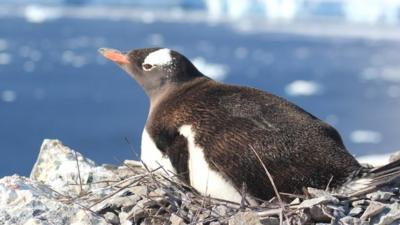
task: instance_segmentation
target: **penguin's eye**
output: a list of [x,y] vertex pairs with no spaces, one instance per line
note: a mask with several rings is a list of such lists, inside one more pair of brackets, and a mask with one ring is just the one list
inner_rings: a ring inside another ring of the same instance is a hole
[[145,71],[150,71],[153,67],[153,65],[149,64],[143,64],[142,66]]

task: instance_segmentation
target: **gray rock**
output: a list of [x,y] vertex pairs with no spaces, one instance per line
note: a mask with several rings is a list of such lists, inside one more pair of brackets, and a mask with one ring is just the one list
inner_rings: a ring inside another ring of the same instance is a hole
[[298,207],[300,209],[306,208],[310,208],[315,205],[327,203],[339,203],[339,200],[336,198],[330,195],[325,195],[323,196],[311,199],[304,200]]
[[142,198],[136,195],[131,195],[129,196],[124,196],[120,197],[120,196],[109,198],[102,202],[98,204],[91,208],[93,211],[97,212],[101,212],[102,210],[109,209],[119,210],[120,209],[123,207],[127,207],[135,205],[140,199]]
[[66,204],[60,201],[61,196],[45,185],[36,181],[15,175],[10,177],[5,177],[0,180],[0,224],[5,225],[23,224],[40,225],[55,224],[59,225],[80,224],[93,224],[103,225],[108,224],[104,219],[79,206],[79,205],[71,203]]
[[331,219],[328,215],[327,213],[331,214],[332,214],[332,210],[325,207],[325,211],[328,211],[325,214],[321,207],[322,206],[317,206],[315,205],[310,208],[310,212],[309,212],[313,221],[324,222],[329,222]]
[[262,224],[259,217],[256,213],[252,212],[239,212],[229,219],[229,220],[228,224],[231,225],[262,225]]
[[279,219],[277,218],[272,217],[268,217],[266,218],[261,220],[261,223],[267,225],[279,225],[280,223]]
[[385,210],[375,217],[371,222],[371,224],[383,225],[387,225],[400,224],[400,203],[393,203],[395,204],[387,205],[386,206],[386,210]]
[[186,224],[182,218],[173,213],[172,215],[171,213],[170,219],[171,225],[186,225]]
[[352,208],[348,214],[348,215],[353,217],[358,216],[360,216],[362,212],[363,214],[364,210],[362,207],[357,207],[359,206]]
[[370,193],[366,195],[366,197],[373,201],[388,201],[393,195],[394,197],[394,194],[389,192],[377,191],[376,192]]
[[381,203],[372,201],[371,200],[370,204],[365,211],[361,217],[362,220],[366,220],[373,217],[381,212],[385,209],[385,205]]
[[115,180],[116,174],[111,171],[106,169],[103,167],[99,167],[91,160],[84,157],[79,153],[65,146],[58,140],[53,140],[45,139],[42,144],[38,158],[31,172],[30,178],[33,180],[42,182],[50,186],[55,190],[66,195],[75,197],[93,188],[98,188],[107,186],[108,184],[100,181],[109,180]]
[[108,212],[104,214],[104,217],[106,220],[107,221],[113,225],[119,225],[120,223],[119,217],[115,214],[110,212]]
[[141,196],[147,196],[148,192],[148,187],[144,186],[135,186],[131,187],[127,189],[136,195]]
[[340,223],[338,224],[349,225],[369,225],[369,222],[361,220],[361,219],[348,216],[347,216],[345,217],[344,217],[340,219]]
[[365,199],[360,200],[354,201],[352,203],[353,208],[354,207],[359,206],[363,207],[364,205],[365,207],[368,206],[368,205],[370,201]]

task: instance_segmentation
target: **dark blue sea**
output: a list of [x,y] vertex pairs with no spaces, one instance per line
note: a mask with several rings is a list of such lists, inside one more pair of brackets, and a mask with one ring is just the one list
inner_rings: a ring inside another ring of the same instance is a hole
[[99,163],[119,164],[123,159],[135,159],[140,151],[140,138],[148,108],[148,101],[142,89],[128,76],[114,64],[103,59],[96,50],[101,47],[109,47],[125,50],[155,46],[167,47],[180,51],[199,65],[201,70],[211,74],[224,82],[255,87],[286,98],[333,125],[339,130],[349,151],[357,156],[388,153],[400,149],[400,42],[395,40],[334,36],[318,36],[270,31],[242,32],[225,23],[141,21],[134,20],[83,19],[65,17],[43,21],[30,21],[23,17],[0,17],[0,177],[14,173],[28,175],[36,159],[43,139],[48,138],[59,139],[67,145]]

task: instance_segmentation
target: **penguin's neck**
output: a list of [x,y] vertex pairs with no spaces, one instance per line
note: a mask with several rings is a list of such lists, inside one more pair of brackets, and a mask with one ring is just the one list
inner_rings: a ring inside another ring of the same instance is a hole
[[205,76],[201,76],[203,77],[198,77],[191,80],[180,83],[173,83],[166,85],[165,85],[159,89],[155,92],[148,96],[150,100],[150,107],[149,114],[151,114],[152,110],[157,107],[160,103],[161,102],[165,100],[170,96],[176,96],[176,93],[184,93],[191,89],[193,89],[202,85],[207,82],[214,81],[209,78]]

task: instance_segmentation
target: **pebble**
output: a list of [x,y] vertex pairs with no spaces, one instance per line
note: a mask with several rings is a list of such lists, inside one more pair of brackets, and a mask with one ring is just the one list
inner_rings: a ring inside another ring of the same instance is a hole
[[338,199],[330,195],[325,195],[323,196],[311,199],[304,200],[299,206],[298,208],[310,208],[315,205],[327,203],[338,203],[339,201]]
[[372,200],[373,201],[382,201],[380,202],[388,201],[393,195],[394,197],[394,194],[389,192],[377,191],[378,192],[374,192],[366,195],[366,197]]
[[236,214],[229,220],[228,224],[231,225],[262,225],[260,219],[255,212],[240,212]]
[[360,216],[362,212],[363,214],[364,210],[362,207],[358,207],[358,206],[350,210],[349,214],[348,215],[353,217]]
[[362,220],[366,220],[378,214],[384,210],[385,209],[385,205],[377,202],[371,201],[370,204],[364,212],[362,216],[361,217]]
[[182,218],[178,216],[174,213],[172,213],[169,220],[170,220],[171,224],[172,225],[186,225],[186,224]]

